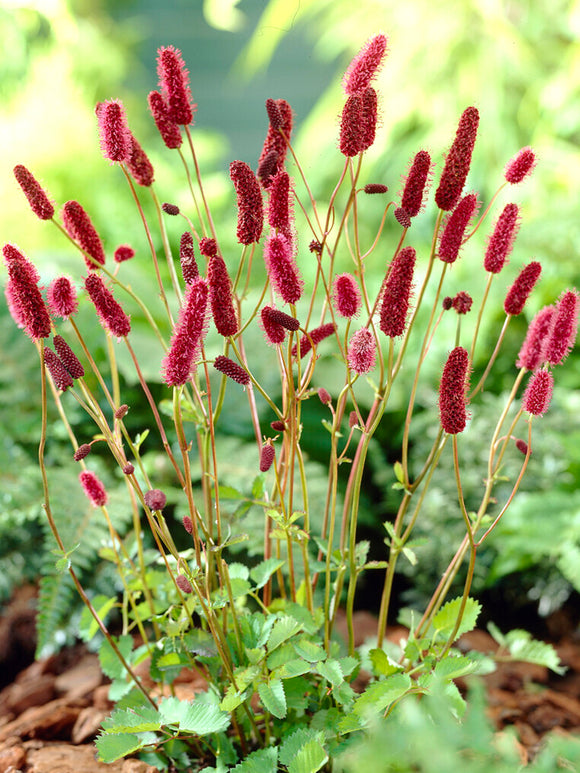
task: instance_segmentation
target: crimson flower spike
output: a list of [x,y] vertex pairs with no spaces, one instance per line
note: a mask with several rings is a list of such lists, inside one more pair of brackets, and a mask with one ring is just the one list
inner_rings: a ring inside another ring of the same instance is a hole
[[130,151],[126,161],[127,167],[131,175],[137,184],[143,187],[150,187],[154,181],[154,169],[152,164],[147,155],[135,137],[131,133],[130,138]]
[[237,234],[238,242],[245,245],[259,241],[263,227],[263,207],[261,190],[257,179],[249,165],[242,161],[233,161],[230,165],[230,177],[236,190],[238,211]]
[[277,345],[281,344],[285,339],[285,335],[287,330],[294,332],[298,330],[300,326],[299,320],[277,309],[270,306],[265,306],[260,313],[261,325],[267,339],[270,344]]
[[512,250],[519,227],[519,210],[516,204],[510,203],[505,206],[497,220],[492,233],[489,239],[484,260],[484,267],[486,271],[495,274],[499,273],[505,265]]
[[384,288],[380,312],[380,329],[386,335],[392,338],[402,335],[405,329],[409,306],[416,255],[414,247],[405,247],[397,254],[392,262],[390,271]]
[[47,368],[55,384],[56,388],[64,392],[70,387],[73,386],[73,380],[70,374],[55,352],[45,346],[44,355],[46,368]]
[[47,194],[27,168],[22,165],[18,165],[14,167],[14,175],[22,190],[32,210],[37,217],[42,220],[50,220],[54,214],[54,207],[49,199]]
[[280,170],[270,179],[269,192],[269,197],[267,213],[268,223],[272,229],[277,229],[286,235],[289,233],[290,225],[290,178],[288,174],[285,170]]
[[183,140],[180,128],[170,116],[166,105],[162,96],[159,92],[153,91],[148,96],[148,104],[155,123],[165,145],[170,149],[178,149],[182,144]]
[[443,430],[449,434],[458,434],[464,430],[467,422],[466,395],[468,386],[469,360],[467,351],[459,345],[451,351],[444,367],[439,389],[439,401],[440,419]]
[[448,218],[440,238],[438,257],[444,262],[453,264],[458,257],[460,248],[463,240],[466,229],[476,213],[478,207],[477,194],[468,194],[460,200],[456,207]]
[[23,329],[30,338],[35,341],[49,337],[51,332],[51,323],[49,313],[38,286],[39,276],[35,268],[15,246],[6,243],[3,248],[3,253],[8,272],[8,280],[5,291],[9,310],[16,324]]
[[235,335],[239,328],[238,322],[232,296],[232,287],[225,263],[221,256],[215,255],[209,259],[207,271],[207,279],[209,286],[212,314],[217,331],[225,337]]
[[74,286],[69,278],[63,276],[55,279],[51,282],[47,290],[47,302],[49,310],[52,315],[66,319],[75,314],[78,308],[78,303],[76,291]]
[[131,134],[129,129],[123,104],[120,100],[109,100],[98,104],[96,110],[101,148],[104,157],[115,163],[123,163],[127,161],[131,152]]
[[250,375],[244,368],[229,358],[223,355],[219,355],[214,361],[214,368],[228,377],[238,383],[245,386],[250,383]]
[[273,233],[269,236],[264,248],[264,257],[270,282],[275,293],[280,296],[285,303],[296,304],[301,297],[304,284],[297,269],[292,251],[292,247],[285,235]]
[[545,414],[550,404],[553,391],[554,381],[552,373],[550,371],[542,369],[533,374],[530,378],[522,399],[522,405],[524,410],[535,416],[541,416]]
[[542,307],[529,324],[527,333],[519,353],[516,364],[518,368],[524,368],[527,370],[533,371],[540,367],[544,360],[544,356],[545,346],[550,329],[553,316],[557,308],[553,305]]
[[356,156],[362,149],[362,130],[363,118],[362,101],[361,97],[357,95],[349,96],[343,108],[341,119],[340,128],[339,148],[341,153],[348,158]]
[[376,339],[368,328],[362,328],[353,334],[349,342],[347,355],[349,368],[359,375],[370,372],[374,368],[376,359]]
[[504,174],[506,181],[511,184],[517,184],[523,181],[533,170],[536,164],[536,155],[530,146],[522,148],[510,161],[506,166]]
[[169,386],[183,386],[190,377],[200,353],[203,340],[207,327],[207,310],[209,291],[208,285],[203,278],[197,278],[187,288],[182,308],[170,343],[170,347],[162,362],[162,372],[165,383]]
[[113,335],[119,338],[127,336],[131,329],[129,317],[126,315],[121,306],[114,298],[111,291],[106,287],[101,277],[93,273],[88,275],[85,280],[85,288],[97,312],[102,326]]
[[410,219],[418,215],[423,205],[423,197],[430,177],[431,169],[431,158],[429,152],[422,150],[416,154],[406,177],[401,202],[401,207]]
[[199,276],[199,270],[195,259],[192,233],[188,231],[182,234],[180,241],[180,261],[183,278],[186,284],[191,285]]
[[79,480],[83,488],[85,494],[94,506],[105,506],[108,500],[108,496],[105,488],[103,484],[94,472],[85,470],[79,474]]
[[367,41],[361,50],[354,58],[351,62],[345,74],[343,81],[344,92],[349,96],[360,95],[370,86],[371,81],[375,78],[383,63],[387,53],[387,37],[383,34],[378,34]]
[[83,378],[84,374],[84,368],[74,352],[66,342],[60,335],[56,335],[53,339],[54,348],[61,362],[73,379]]
[[336,276],[333,285],[333,297],[335,308],[339,315],[346,318],[351,318],[357,315],[361,307],[361,293],[354,277],[348,273],[344,273]]
[[269,443],[267,443],[262,446],[260,454],[260,461],[259,468],[261,472],[267,472],[271,467],[275,457],[275,448]]
[[532,261],[524,267],[508,291],[504,303],[504,309],[507,314],[514,316],[518,315],[522,312],[526,302],[541,274],[541,264],[537,261]]
[[461,116],[454,141],[446,157],[445,163],[439,185],[435,194],[435,200],[438,207],[444,211],[448,211],[454,208],[460,197],[468,174],[479,123],[479,113],[476,107],[468,107]]
[[364,151],[371,147],[375,140],[377,122],[378,106],[378,99],[377,94],[374,88],[368,87],[363,93],[361,99],[362,121],[360,140],[360,150]]
[[171,46],[158,48],[157,69],[162,94],[167,107],[168,115],[175,124],[188,125],[192,123],[194,113],[197,107],[192,101],[191,92],[189,84],[189,75],[182,58],[181,51]]
[[268,99],[266,104],[269,120],[269,125],[266,138],[259,158],[257,175],[264,188],[269,188],[271,178],[278,171],[283,168],[287,152],[287,144],[290,140],[293,126],[293,114],[289,103],[283,99]]
[[93,258],[96,264],[84,255],[87,266],[90,270],[95,270],[105,263],[105,255],[102,241],[84,208],[76,201],[72,200],[65,203],[62,211],[63,223],[66,230],[70,237],[79,244],[83,251]]
[[545,361],[551,365],[560,365],[570,352],[574,345],[577,333],[580,298],[579,292],[574,289],[565,291],[561,296],[557,303],[546,342],[545,353]]

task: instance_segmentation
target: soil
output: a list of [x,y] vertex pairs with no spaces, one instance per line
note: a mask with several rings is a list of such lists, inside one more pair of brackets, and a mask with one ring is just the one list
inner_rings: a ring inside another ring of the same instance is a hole
[[[51,657],[34,663],[34,588],[21,588],[0,619],[0,773],[155,773],[155,769],[140,760],[128,759],[107,766],[96,761],[93,743],[101,722],[114,706],[108,699],[108,685],[102,676],[96,655],[89,653],[82,645],[66,649]],[[501,663],[495,672],[485,677],[489,715],[498,731],[512,725],[516,728],[518,749],[523,764],[527,764],[540,751],[543,737],[549,732],[580,735],[580,636],[575,626],[560,620],[558,641],[552,641],[567,671],[564,676],[558,676],[543,667],[519,663]],[[461,639],[460,648],[491,652],[498,646],[486,632],[475,630]],[[204,686],[192,675],[185,672],[176,684],[177,696],[184,700],[192,699]],[[374,620],[366,611],[355,614],[357,637],[361,641],[376,628]],[[397,640],[405,634],[405,630],[394,628],[389,637]]]

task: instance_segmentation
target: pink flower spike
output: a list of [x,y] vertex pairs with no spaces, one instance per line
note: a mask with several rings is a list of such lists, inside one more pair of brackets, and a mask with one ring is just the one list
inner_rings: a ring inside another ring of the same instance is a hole
[[83,488],[84,492],[94,506],[105,506],[108,500],[107,492],[103,484],[94,472],[86,470],[79,473],[79,480]]
[[540,367],[544,361],[544,356],[545,346],[556,307],[552,305],[543,307],[535,316],[530,324],[525,338],[519,353],[516,364],[518,368],[524,368],[528,370],[533,371]]
[[259,466],[260,472],[267,472],[271,467],[275,457],[275,449],[271,444],[267,443],[262,446],[260,456],[260,462]]
[[522,312],[526,302],[541,274],[541,264],[536,261],[532,261],[524,267],[508,291],[504,303],[504,309],[507,314],[515,316]]
[[370,87],[363,92],[361,99],[362,121],[360,140],[360,150],[364,151],[371,147],[375,141],[378,109],[378,99],[377,94],[374,88]]
[[236,335],[239,327],[233,300],[231,283],[224,260],[221,256],[215,255],[209,259],[207,271],[207,280],[209,285],[212,314],[217,331],[224,337]]
[[423,197],[429,181],[431,172],[431,157],[427,151],[421,150],[415,156],[412,163],[406,178],[401,201],[401,207],[407,214],[409,218],[417,216],[421,210],[423,203]]
[[126,161],[127,167],[131,175],[137,184],[143,187],[150,187],[154,181],[154,169],[152,164],[142,147],[135,137],[131,133],[130,138],[130,152]]
[[374,368],[376,359],[376,341],[371,331],[367,328],[363,328],[353,334],[348,345],[348,364],[351,370],[360,375],[370,372]]
[[333,298],[336,310],[342,317],[351,318],[359,313],[361,306],[361,294],[355,279],[349,272],[336,276],[333,285]]
[[22,165],[18,165],[14,167],[14,175],[24,194],[32,210],[37,217],[42,220],[50,220],[54,214],[54,207],[47,194],[27,168]]
[[53,280],[48,287],[47,292],[47,302],[49,310],[52,315],[66,319],[77,312],[78,308],[78,302],[75,288],[70,279],[63,276]]
[[245,386],[250,383],[250,374],[242,367],[229,358],[223,355],[219,355],[214,361],[214,365],[215,369],[240,384]]
[[385,283],[380,310],[380,330],[389,337],[394,338],[402,335],[405,329],[410,300],[416,255],[415,249],[411,247],[404,247],[393,259],[388,277]]
[[440,419],[443,430],[449,434],[458,434],[464,430],[467,422],[466,399],[466,392],[468,385],[469,360],[467,351],[463,347],[459,346],[451,351],[443,370],[439,391],[439,399]]
[[218,253],[218,248],[215,239],[204,237],[199,241],[199,245],[200,253],[204,256],[210,258],[216,256]]
[[176,584],[182,592],[182,593],[189,594],[193,593],[193,588],[190,581],[186,576],[182,574],[178,574],[175,578],[175,582]]
[[77,357],[65,340],[60,335],[56,335],[53,339],[54,346],[60,360],[73,379],[77,379],[84,376],[84,369]]
[[512,203],[505,206],[495,224],[494,229],[489,239],[485,255],[484,266],[485,270],[491,273],[496,274],[500,272],[506,263],[513,248],[514,241],[519,227],[519,210],[517,205]]
[[85,288],[90,298],[94,305],[100,320],[102,326],[114,336],[121,338],[127,336],[131,329],[129,317],[125,313],[120,305],[114,298],[111,292],[105,285],[101,277],[93,273],[88,275],[85,281]]
[[101,149],[104,156],[112,162],[123,163],[127,161],[131,152],[131,135],[127,123],[124,107],[120,100],[110,100],[97,104],[97,115]]
[[148,95],[148,104],[158,130],[165,145],[170,149],[178,149],[182,144],[183,140],[180,128],[171,118],[166,105],[162,96],[159,92],[153,91]]
[[383,184],[375,183],[370,183],[365,185],[363,189],[365,193],[370,195],[377,194],[383,194],[388,192],[388,186]]
[[535,416],[541,416],[545,414],[550,404],[553,391],[554,381],[552,373],[547,370],[539,370],[530,377],[522,399],[522,405],[524,410]]
[[453,264],[458,257],[460,248],[467,228],[469,224],[473,219],[477,211],[478,203],[476,194],[469,194],[460,200],[456,207],[447,219],[445,226],[441,235],[438,253],[438,257],[444,262]]
[[10,244],[6,244],[3,248],[3,252],[9,276],[5,291],[9,310],[16,324],[23,329],[30,338],[35,341],[50,336],[51,324],[49,313],[38,286],[39,275],[32,263],[27,260],[17,248]]
[[135,254],[135,250],[129,245],[121,245],[117,247],[114,253],[114,262],[121,263],[127,261],[133,258]]
[[[62,213],[64,227],[71,238],[78,243],[83,251],[88,254],[84,257],[88,268],[93,271],[105,263],[105,256],[102,242],[98,234],[87,213],[79,203],[73,200],[66,202],[63,208]],[[92,260],[87,255],[93,258]]]
[[469,171],[474,145],[476,140],[479,121],[479,113],[476,107],[468,107],[461,116],[454,141],[446,157],[445,164],[435,196],[436,206],[445,211],[453,210],[460,197]]
[[192,233],[188,231],[183,233],[180,242],[180,261],[183,278],[186,284],[191,285],[199,276],[199,270],[195,259]]
[[302,295],[303,284],[292,254],[292,248],[286,237],[281,234],[274,234],[269,236],[264,248],[264,257],[270,281],[274,292],[280,296],[285,303],[296,304]]
[[189,286],[186,292],[182,309],[170,343],[170,347],[162,362],[162,372],[165,383],[169,386],[183,386],[190,377],[196,364],[196,360],[201,350],[201,345],[207,329],[207,314],[209,290],[208,286],[204,279],[198,277]]
[[556,310],[552,318],[550,329],[546,342],[544,360],[551,365],[560,365],[568,355],[573,347],[577,336],[580,294],[574,289],[565,291],[561,296],[556,306]]
[[536,155],[530,146],[522,148],[510,161],[506,166],[504,175],[507,182],[511,184],[517,184],[523,181],[533,170],[536,164]]
[[238,242],[245,245],[259,241],[263,227],[263,207],[261,190],[257,179],[249,165],[241,161],[233,161],[230,165],[230,177],[236,190],[238,211],[237,234]]
[[50,349],[45,346],[44,354],[45,360],[45,364],[55,384],[56,388],[64,392],[71,386],[73,386],[73,379],[68,371],[57,355]]
[[267,135],[259,158],[257,175],[263,187],[269,188],[271,177],[284,167],[284,163],[287,151],[287,144],[290,140],[293,126],[293,113],[289,104],[285,99],[269,100],[265,103],[269,119]]
[[181,51],[171,46],[158,48],[157,70],[162,94],[166,103],[169,116],[175,124],[188,125],[192,123],[194,113],[197,107],[192,101],[189,83],[189,75],[182,58]]
[[348,158],[356,156],[362,149],[362,125],[363,121],[362,98],[358,96],[349,96],[343,108],[341,117],[339,147],[341,153]]
[[371,82],[376,76],[383,63],[387,53],[387,37],[383,34],[378,34],[369,40],[351,62],[345,74],[343,81],[343,87],[346,94],[350,96],[362,94],[369,86]]
[[269,189],[268,216],[268,222],[271,228],[280,230],[284,234],[288,233],[290,226],[290,177],[286,171],[280,169],[270,180]]

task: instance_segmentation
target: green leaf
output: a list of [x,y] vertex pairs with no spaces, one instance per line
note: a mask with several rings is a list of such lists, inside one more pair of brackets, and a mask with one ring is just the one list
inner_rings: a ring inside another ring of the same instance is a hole
[[230,773],[277,773],[277,749],[274,747],[267,748],[258,750],[250,753],[241,763],[230,769]]
[[343,674],[345,677],[350,675],[360,664],[360,660],[358,657],[350,656],[345,656],[337,661],[339,664]]
[[[524,630],[519,629],[515,629],[505,634],[500,636],[503,641],[499,641],[501,645],[507,648],[512,659],[540,665],[549,668],[560,676],[566,672],[566,668],[562,667],[557,653],[552,645],[533,639],[530,633]],[[490,632],[497,638],[493,630],[499,633],[495,626],[490,625]]]
[[448,655],[436,664],[434,671],[436,675],[446,680],[452,680],[465,675],[475,672],[478,668],[478,663],[468,657]]
[[369,651],[369,655],[375,676],[389,676],[392,674],[402,671],[402,667],[390,660],[386,652],[381,649],[374,648]]
[[328,755],[323,746],[318,740],[310,740],[301,748],[288,767],[289,773],[315,773],[321,769],[329,759]]
[[233,487],[224,485],[219,485],[218,490],[219,498],[229,500],[247,500],[247,496]]
[[293,643],[294,649],[299,656],[310,662],[315,662],[323,660],[327,657],[324,648],[318,644],[305,638],[303,638],[298,641]]
[[121,735],[129,733],[140,733],[148,731],[159,731],[163,723],[159,712],[151,706],[142,706],[135,709],[117,709],[113,711],[111,715],[102,722],[102,729],[107,734],[117,734]]
[[338,660],[333,659],[329,659],[324,662],[322,660],[316,664],[316,670],[329,682],[334,686],[340,685],[344,680],[344,676]]
[[[98,624],[86,605],[82,610],[79,628],[79,634],[82,640],[87,643],[91,641],[99,629]],[[109,597],[102,595],[97,595],[92,601],[92,605],[103,623],[109,611],[117,604],[117,597]]]
[[150,430],[147,429],[142,432],[137,434],[133,443],[137,450],[139,450],[143,442],[145,441],[149,434]]
[[282,560],[274,558],[269,558],[261,562],[250,571],[250,578],[254,581],[256,590],[264,587],[270,578],[277,570],[283,566],[285,562]]
[[398,673],[388,677],[384,680],[370,684],[367,688],[364,693],[357,698],[353,706],[353,712],[360,717],[370,713],[378,714],[384,712],[389,705],[407,693],[411,687],[411,680],[408,674]]
[[397,461],[394,465],[394,470],[395,476],[397,480],[400,484],[404,484],[404,479],[403,468],[401,462]]
[[281,679],[273,678],[267,683],[263,682],[258,684],[258,693],[265,708],[273,715],[279,719],[285,718],[287,711],[286,699],[283,684]]
[[[462,597],[458,597],[448,602],[438,612],[433,619],[433,627],[442,638],[448,638],[451,634],[455,626],[462,602]],[[462,635],[474,629],[481,609],[481,604],[474,599],[468,597],[466,602],[463,616],[459,627],[454,637],[454,641]]]
[[[125,668],[109,642],[106,639],[102,644],[99,650],[99,661],[104,674],[111,679],[118,679],[125,675]],[[127,660],[132,652],[133,642],[133,637],[129,635],[125,635],[118,638],[116,641],[117,646],[123,657]]]
[[268,650],[271,651],[275,649],[296,633],[301,630],[302,626],[300,622],[289,616],[283,616],[275,622],[269,637],[268,640]]
[[176,698],[167,698],[160,704],[160,714],[165,724],[178,724],[181,731],[194,733],[200,736],[221,732],[227,729],[230,723],[230,718],[228,714],[221,710],[217,704],[208,702],[199,698],[192,702],[180,701]]
[[98,751],[98,759],[104,763],[111,763],[137,751],[146,745],[147,739],[134,734],[125,734],[121,735],[102,735],[97,738],[95,743]]
[[265,485],[266,473],[259,473],[255,478],[252,484],[252,498],[255,500],[264,500],[266,493],[266,489]]
[[300,658],[301,659],[292,659],[284,663],[276,669],[275,674],[281,679],[291,679],[295,677],[300,676],[311,671],[312,667],[312,664]]

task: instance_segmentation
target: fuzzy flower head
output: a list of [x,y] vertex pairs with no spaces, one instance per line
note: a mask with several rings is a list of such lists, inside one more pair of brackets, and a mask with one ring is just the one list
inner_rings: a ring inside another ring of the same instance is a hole
[[270,99],[265,102],[269,120],[268,130],[258,162],[257,175],[263,187],[268,188],[272,177],[283,168],[287,152],[287,143],[291,138],[293,123],[293,115],[291,107],[285,99]]
[[84,368],[73,351],[63,338],[62,336],[56,335],[53,339],[54,346],[60,360],[73,379],[77,379],[84,376]]
[[94,472],[86,470],[79,473],[79,480],[83,488],[85,494],[94,506],[105,506],[108,500],[107,492],[103,484]]
[[445,211],[453,210],[460,197],[469,171],[474,145],[476,140],[479,121],[479,113],[476,107],[468,107],[461,116],[454,141],[446,157],[445,163],[438,188],[435,194],[435,200],[438,207]]
[[439,245],[438,256],[443,262],[450,263],[454,263],[458,257],[466,229],[476,214],[478,206],[477,194],[468,194],[460,200],[456,207],[449,216],[442,232]]
[[215,239],[206,237],[204,237],[199,241],[199,245],[200,253],[204,256],[210,258],[216,256],[218,253],[218,247]]
[[49,310],[52,315],[66,319],[77,312],[78,304],[76,289],[69,278],[62,276],[53,280],[48,287],[47,292],[47,302]]
[[209,289],[204,279],[198,278],[191,283],[186,291],[183,305],[170,343],[170,347],[162,362],[162,372],[165,383],[169,386],[183,386],[190,377],[195,366],[207,328],[207,316]]
[[189,75],[182,58],[181,51],[171,46],[158,48],[157,69],[161,92],[167,107],[168,115],[175,124],[188,125],[192,123],[194,113],[197,107],[192,101],[191,92],[189,84]]
[[116,99],[99,103],[96,110],[101,148],[104,157],[114,163],[123,163],[127,161],[131,152],[131,134],[127,122],[125,111],[121,101]]
[[242,161],[233,161],[230,165],[230,177],[236,190],[238,212],[237,231],[238,242],[245,245],[259,241],[263,227],[263,206],[261,190],[257,179],[249,165]]
[[532,261],[524,267],[508,291],[504,303],[504,309],[507,314],[514,316],[518,315],[522,312],[526,302],[541,274],[541,264],[537,261]]
[[371,147],[375,140],[378,115],[378,97],[374,88],[368,87],[363,93],[361,97],[362,123],[360,137],[360,150],[364,151]]
[[535,316],[530,324],[525,338],[519,353],[516,364],[518,368],[526,368],[527,370],[534,371],[542,365],[545,359],[544,354],[547,341],[556,307],[552,305],[543,307]]
[[161,511],[165,507],[167,499],[165,494],[160,489],[152,489],[145,492],[144,497],[145,504],[153,511]]
[[250,383],[250,375],[244,368],[229,358],[223,355],[219,355],[214,361],[214,365],[215,369],[234,381],[245,386]]
[[89,216],[82,206],[77,202],[73,200],[65,203],[62,212],[63,223],[66,230],[70,237],[79,244],[84,253],[88,253],[84,257],[88,268],[91,270],[97,269],[105,263],[105,255],[102,242]]
[[354,277],[350,273],[345,273],[336,276],[333,285],[333,298],[336,311],[343,317],[347,318],[351,318],[357,315],[361,307],[361,293]]
[[459,291],[452,301],[452,306],[457,313],[457,314],[464,315],[468,313],[471,309],[473,301],[470,295],[463,291]]
[[194,253],[193,238],[191,232],[187,231],[182,234],[180,241],[180,261],[184,282],[189,285],[193,283],[199,276],[199,271]]
[[54,214],[54,207],[47,194],[27,168],[22,165],[18,165],[14,167],[14,175],[24,194],[32,210],[37,217],[42,220],[50,220]]
[[532,148],[528,146],[521,149],[510,161],[506,166],[504,174],[506,181],[511,184],[517,184],[523,181],[533,170],[536,164],[536,157]]
[[516,235],[519,228],[519,210],[517,205],[512,203],[505,206],[497,220],[492,233],[489,239],[485,255],[484,264],[485,270],[491,273],[496,274],[500,272],[506,263],[512,250]]
[[412,247],[404,247],[393,259],[387,279],[384,285],[380,310],[380,330],[389,337],[395,338],[403,334],[406,324],[410,301],[414,268],[416,257],[416,250]]
[[176,149],[181,147],[183,140],[180,128],[176,122],[170,117],[169,112],[162,95],[156,91],[151,91],[148,97],[149,108],[162,139],[168,149]]
[[439,391],[439,401],[440,419],[443,430],[449,434],[458,434],[464,430],[467,422],[466,395],[468,384],[469,361],[467,350],[459,346],[450,352],[443,370]]
[[288,174],[285,170],[280,170],[271,178],[269,188],[269,198],[267,215],[268,223],[272,229],[277,229],[285,234],[289,233],[291,208],[290,207],[290,178]]
[[114,261],[118,263],[126,262],[131,259],[135,256],[135,250],[129,245],[121,245],[116,248],[114,255]]
[[267,341],[273,345],[278,345],[284,342],[287,329],[293,332],[299,329],[300,324],[297,319],[276,308],[269,306],[265,306],[260,313],[261,326],[264,331]]
[[121,306],[114,298],[112,293],[105,285],[100,276],[93,273],[88,275],[85,281],[85,288],[90,298],[94,305],[102,326],[114,336],[121,338],[127,336],[131,329],[129,317],[126,315]]
[[342,112],[340,126],[339,148],[341,153],[348,158],[352,158],[362,151],[362,143],[363,111],[362,98],[358,95],[348,96]]
[[343,80],[343,89],[348,96],[359,95],[365,91],[376,76],[384,62],[387,52],[387,37],[383,34],[378,34],[367,41],[361,50],[350,63]]
[[231,283],[224,260],[221,256],[215,255],[209,259],[207,271],[207,279],[210,291],[210,301],[213,319],[217,330],[224,337],[235,335],[239,328],[236,312],[234,307]]
[[273,290],[286,304],[296,304],[302,295],[303,282],[296,265],[292,251],[292,247],[287,238],[281,234],[274,234],[269,236],[264,248],[264,257],[268,274]]
[[431,157],[427,151],[421,150],[415,156],[405,180],[401,201],[401,207],[410,218],[417,216],[422,209],[424,196],[431,174]]
[[30,338],[35,341],[50,336],[51,324],[49,313],[38,286],[39,276],[35,268],[14,245],[6,244],[3,248],[3,253],[9,277],[5,291],[9,310],[16,324],[23,329]]
[[557,303],[546,342],[545,351],[545,361],[551,365],[560,365],[568,355],[573,347],[577,336],[580,294],[574,289],[565,291],[561,296]]
[[371,331],[367,328],[362,328],[353,334],[349,342],[347,357],[349,366],[351,370],[360,375],[370,372],[374,368],[376,359],[376,341]]
[[131,133],[130,138],[130,150],[129,155],[126,161],[129,172],[137,184],[143,187],[150,187],[154,181],[154,168],[149,158],[136,138]]
[[73,380],[70,374],[55,352],[46,347],[44,353],[45,365],[49,372],[57,389],[58,389],[64,392],[71,386],[73,386]]
[[522,406],[524,410],[533,415],[539,417],[545,414],[550,404],[553,391],[554,381],[552,373],[550,371],[542,369],[532,374],[522,398]]

